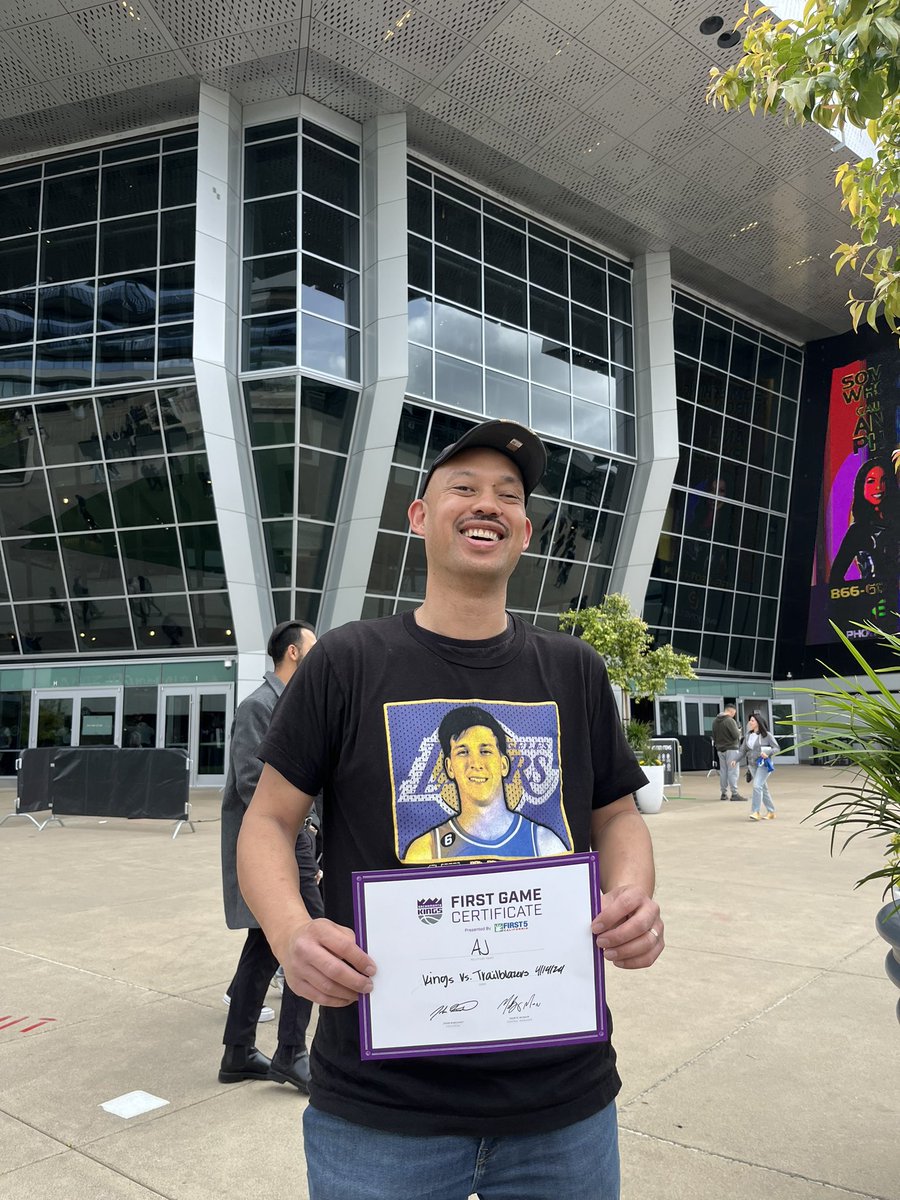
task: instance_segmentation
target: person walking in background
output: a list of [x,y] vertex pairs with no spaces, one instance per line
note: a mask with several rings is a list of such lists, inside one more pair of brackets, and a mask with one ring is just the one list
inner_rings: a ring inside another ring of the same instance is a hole
[[761,807],[765,807],[765,819],[775,819],[775,807],[770,794],[768,784],[768,776],[774,768],[771,762],[772,756],[778,753],[779,747],[777,741],[769,731],[766,721],[757,711],[749,716],[747,732],[741,744],[740,751],[741,762],[746,762],[748,783],[752,780],[753,787],[749,820],[757,821],[761,820]]
[[732,801],[744,801],[738,790],[738,770],[741,736],[740,728],[736,720],[736,707],[732,704],[726,704],[723,709],[714,719],[711,733],[718,756],[720,785],[720,800],[725,801],[729,799],[728,791]]
[[[255,1034],[267,988],[279,964],[264,934],[241,894],[237,876],[236,852],[238,837],[263,766],[255,753],[267,731],[277,700],[316,639],[313,627],[304,621],[292,620],[277,624],[268,641],[267,654],[273,659],[274,671],[265,673],[264,682],[237,707],[231,734],[229,768],[222,803],[222,873],[226,923],[230,929],[247,929],[247,935],[236,973],[224,997],[229,1009],[223,1039],[225,1047],[218,1078],[222,1084],[249,1079],[266,1079],[281,1083],[289,1082],[303,1092],[308,1091],[309,1065],[306,1038],[312,1003],[283,986],[277,1049],[272,1061],[255,1047]],[[318,887],[314,837],[306,826],[299,830],[295,846],[302,895],[306,907],[318,917],[325,909]]]

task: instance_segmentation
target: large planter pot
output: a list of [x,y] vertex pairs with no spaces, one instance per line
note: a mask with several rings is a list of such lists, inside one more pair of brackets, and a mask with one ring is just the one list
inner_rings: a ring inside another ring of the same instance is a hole
[[636,802],[641,812],[645,814],[658,813],[662,806],[664,798],[664,790],[665,768],[661,766],[642,766],[643,770],[649,782],[635,793]]
[[[891,899],[882,907],[876,918],[876,930],[889,944],[890,948],[885,961],[885,968],[889,978],[900,988],[900,911],[898,907],[900,903],[900,896],[895,888]],[[900,1000],[897,1002],[897,1016],[900,1021]]]

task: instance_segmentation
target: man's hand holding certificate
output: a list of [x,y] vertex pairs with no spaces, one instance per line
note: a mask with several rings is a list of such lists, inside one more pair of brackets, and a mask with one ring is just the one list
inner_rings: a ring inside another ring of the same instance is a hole
[[596,855],[582,854],[488,866],[354,873],[357,943],[379,966],[372,993],[360,996],[361,1053],[364,1059],[484,1052],[605,1040],[607,1036],[602,957],[591,934],[591,923],[601,907]]

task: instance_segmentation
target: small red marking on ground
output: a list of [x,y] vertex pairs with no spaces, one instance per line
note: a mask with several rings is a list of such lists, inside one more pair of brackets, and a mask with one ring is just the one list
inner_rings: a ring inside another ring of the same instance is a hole
[[45,1024],[55,1022],[56,1018],[51,1018],[41,1017],[36,1019],[24,1016],[14,1018],[8,1015],[0,1016],[0,1030],[11,1028],[25,1021],[32,1021],[32,1023],[16,1031],[22,1033],[26,1033],[38,1028]]

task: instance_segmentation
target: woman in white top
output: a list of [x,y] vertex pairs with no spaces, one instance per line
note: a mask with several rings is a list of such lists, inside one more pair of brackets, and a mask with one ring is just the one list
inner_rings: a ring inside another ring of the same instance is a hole
[[746,763],[753,786],[749,819],[755,821],[761,820],[761,807],[765,805],[764,819],[775,819],[775,808],[768,787],[770,768],[766,763],[779,749],[777,741],[769,731],[766,721],[757,711],[749,718],[746,733],[740,748],[741,762]]

